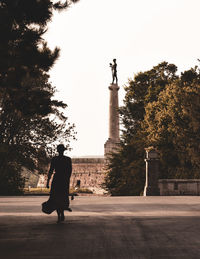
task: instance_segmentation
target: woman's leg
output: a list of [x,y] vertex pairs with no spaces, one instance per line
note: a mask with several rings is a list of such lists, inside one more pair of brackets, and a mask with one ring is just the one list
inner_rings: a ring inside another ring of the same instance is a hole
[[61,221],[64,221],[65,217],[64,214],[64,210],[61,210]]
[[55,210],[57,211],[58,218],[57,222],[58,224],[61,220],[61,213],[59,209]]

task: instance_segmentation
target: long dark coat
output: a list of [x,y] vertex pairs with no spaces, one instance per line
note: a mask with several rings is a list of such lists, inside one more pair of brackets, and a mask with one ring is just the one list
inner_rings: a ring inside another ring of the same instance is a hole
[[63,155],[61,156],[56,156],[52,158],[51,163],[50,169],[48,174],[48,178],[50,178],[53,172],[55,171],[52,182],[51,186],[50,197],[48,201],[47,201],[45,205],[49,210],[50,213],[55,210],[67,210],[69,207],[69,190],[70,178],[72,171],[72,165],[71,158]]

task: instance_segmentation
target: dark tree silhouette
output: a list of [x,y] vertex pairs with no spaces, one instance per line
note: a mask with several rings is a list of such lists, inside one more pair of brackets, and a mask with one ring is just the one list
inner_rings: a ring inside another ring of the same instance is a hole
[[65,3],[58,2],[54,3],[49,0],[0,0],[0,33],[1,37],[0,42],[0,194],[8,194],[15,193],[22,190],[24,182],[21,176],[21,171],[22,167],[33,170],[37,169],[38,150],[42,148],[45,152],[47,146],[59,139],[65,142],[65,146],[69,141],[70,137],[74,137],[73,129],[75,125],[70,125],[62,110],[68,106],[64,103],[53,99],[55,89],[49,81],[49,77],[48,72],[54,64],[59,55],[59,49],[50,50],[43,38],[43,36],[47,29],[47,24],[52,18],[54,10],[64,10],[72,3],[78,1],[65,1]]

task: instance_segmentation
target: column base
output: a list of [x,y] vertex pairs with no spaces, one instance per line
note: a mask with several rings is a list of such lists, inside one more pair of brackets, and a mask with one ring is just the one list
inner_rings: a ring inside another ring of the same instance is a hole
[[160,196],[160,192],[159,188],[150,186],[145,186],[143,196]]
[[119,147],[119,141],[114,140],[109,138],[105,143],[104,146],[104,155],[105,157],[109,156],[109,154],[117,151]]

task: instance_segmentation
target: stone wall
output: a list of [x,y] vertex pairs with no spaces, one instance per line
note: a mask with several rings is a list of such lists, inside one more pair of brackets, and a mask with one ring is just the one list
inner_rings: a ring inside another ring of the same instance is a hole
[[161,196],[174,195],[200,195],[200,179],[160,179],[158,182],[158,186],[160,190],[160,194]]
[[[70,181],[70,186],[74,188],[78,186],[78,187],[82,188],[86,188],[98,193],[98,192],[103,193],[104,191],[101,186],[104,180],[105,174],[105,162],[104,158],[72,158],[72,173]],[[41,175],[39,180],[38,183],[37,187],[46,187],[47,175]]]
[[71,187],[75,187],[78,186],[81,188],[85,188],[90,189],[94,191],[98,189],[102,189],[101,184],[103,183],[105,175],[105,167],[104,158],[75,158],[73,159],[72,160],[72,167],[73,169],[70,183]]

